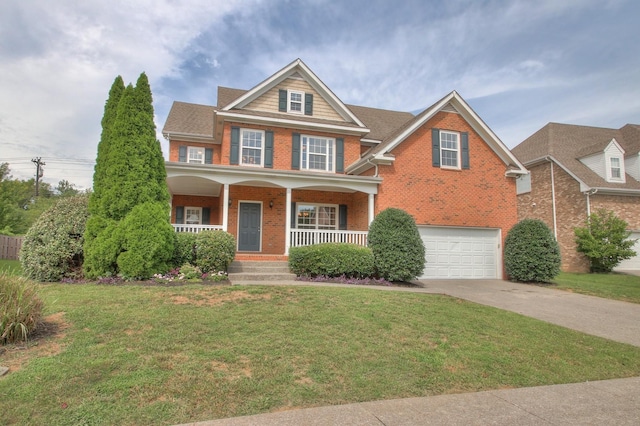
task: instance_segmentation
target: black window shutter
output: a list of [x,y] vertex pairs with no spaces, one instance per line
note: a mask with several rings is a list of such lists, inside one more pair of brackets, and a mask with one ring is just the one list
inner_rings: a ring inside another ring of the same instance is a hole
[[469,157],[469,151],[468,134],[467,132],[463,132],[462,134],[461,132],[461,153],[462,165],[462,169],[468,169],[470,168]]
[[280,112],[286,112],[287,110],[287,100],[288,94],[287,90],[283,89],[279,89],[279,104],[278,102]]
[[179,149],[179,162],[187,162],[187,146],[180,146]]
[[264,168],[273,168],[273,153],[274,135],[273,131],[265,131],[265,151]]
[[341,204],[339,206],[339,230],[347,230],[347,205]]
[[313,115],[313,94],[307,93],[305,95],[305,105],[304,114],[307,115]]
[[239,165],[239,150],[240,128],[238,127],[231,127],[231,136],[230,159],[230,165]]
[[183,224],[184,222],[184,206],[176,206],[175,217],[175,223],[178,224]]
[[296,170],[300,169],[300,133],[292,133],[292,169]]
[[291,227],[292,229],[296,228],[297,218],[296,204],[295,202],[291,202]]
[[340,173],[344,172],[344,139],[342,138],[336,138],[336,169],[335,171]]
[[202,224],[205,225],[209,225],[210,223],[210,208],[208,207],[203,207],[202,210]]
[[212,148],[206,148],[205,151],[205,164],[212,164],[213,150]]
[[432,131],[432,165],[435,167],[440,167],[440,133],[439,129],[433,128]]

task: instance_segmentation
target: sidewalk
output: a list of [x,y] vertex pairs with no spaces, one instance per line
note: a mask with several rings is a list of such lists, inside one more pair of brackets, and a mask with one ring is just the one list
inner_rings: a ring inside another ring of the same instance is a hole
[[[296,425],[518,425],[640,425],[640,377],[600,381],[525,388],[486,391],[482,392],[369,402],[336,406],[320,407],[202,422],[191,424],[201,426]],[[382,291],[401,291],[421,293],[439,293],[511,311],[590,334],[640,347],[640,305],[561,291],[542,287],[496,280],[422,281],[423,288],[385,287],[366,287]],[[291,281],[278,285],[302,285],[345,286],[341,284],[328,284]],[[243,282],[239,285],[267,284]]]

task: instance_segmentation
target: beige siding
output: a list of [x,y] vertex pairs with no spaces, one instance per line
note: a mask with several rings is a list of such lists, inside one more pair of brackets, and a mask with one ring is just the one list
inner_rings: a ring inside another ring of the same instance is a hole
[[278,85],[267,92],[257,99],[248,104],[245,108],[251,110],[267,112],[278,112],[279,89],[295,90],[313,94],[313,117],[318,118],[336,121],[346,121],[303,79],[288,78]]

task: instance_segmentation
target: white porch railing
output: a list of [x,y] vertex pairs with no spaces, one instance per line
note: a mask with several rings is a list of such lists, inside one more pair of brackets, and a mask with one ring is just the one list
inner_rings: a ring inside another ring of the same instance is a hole
[[171,224],[174,228],[175,232],[198,233],[205,230],[223,230],[223,225],[202,225],[180,224]]
[[367,247],[367,231],[355,231],[333,230],[311,230],[291,229],[291,247],[304,246],[323,243],[349,243]]

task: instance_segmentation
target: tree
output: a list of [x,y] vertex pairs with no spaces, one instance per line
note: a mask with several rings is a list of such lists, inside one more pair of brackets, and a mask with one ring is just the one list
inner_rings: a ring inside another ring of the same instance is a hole
[[549,282],[560,273],[561,259],[559,246],[552,232],[545,223],[537,219],[525,219],[516,224],[509,232],[505,241],[504,255],[505,269],[510,279],[523,282],[539,282],[544,283]]
[[69,181],[65,179],[59,181],[58,185],[56,186],[55,190],[57,194],[63,197],[74,196],[79,194],[79,191],[75,187],[75,185],[69,182]]
[[409,281],[421,275],[424,270],[425,260],[425,248],[413,217],[403,210],[392,208],[387,208],[377,215],[371,224],[368,235],[368,244],[374,255],[376,270],[381,277],[391,281]]
[[577,251],[583,253],[589,259],[591,272],[611,272],[622,260],[630,258],[637,254],[632,248],[636,241],[629,239],[631,232],[627,230],[627,223],[623,220],[617,217],[613,211],[609,211],[605,209],[600,209],[596,212],[591,214],[585,227],[578,227],[573,230],[576,237]]

